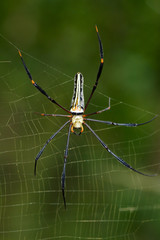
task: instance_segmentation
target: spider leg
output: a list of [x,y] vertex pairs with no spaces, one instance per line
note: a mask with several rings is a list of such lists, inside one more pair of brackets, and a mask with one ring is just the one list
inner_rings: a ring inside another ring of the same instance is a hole
[[22,61],[24,67],[28,76],[31,81],[32,84],[44,95],[53,103],[55,104],[65,111],[69,113],[71,112],[65,108],[58,103],[53,99],[39,86],[32,78],[31,74],[28,69],[24,61],[21,53],[19,49],[18,52]]
[[70,118],[73,116],[69,115],[55,114],[47,114],[43,113],[35,112],[35,114],[43,116],[47,116],[58,117],[70,117]]
[[63,198],[64,204],[65,209],[66,209],[66,205],[65,192],[65,175],[66,165],[68,153],[69,141],[71,129],[72,124],[70,124],[68,133],[67,142],[66,148],[64,156],[64,165],[62,174],[61,179],[61,185]]
[[88,124],[84,122],[84,123],[88,128],[94,135],[98,140],[103,147],[112,155],[122,164],[126,167],[137,173],[141,174],[142,175],[151,177],[156,176],[156,174],[152,175],[149,175],[141,172],[135,169],[127,163],[122,159],[112,152],[108,147],[99,137],[94,131]]
[[103,67],[104,62],[103,55],[103,49],[102,44],[98,30],[97,26],[95,26],[98,38],[99,43],[100,57],[101,59],[98,71],[96,80],[91,93],[89,98],[85,106],[84,112],[85,111],[91,99],[96,88],[97,87],[99,78],[100,78]]
[[39,159],[43,152],[46,147],[51,140],[65,127],[70,121],[71,120],[68,121],[60,127],[60,129],[51,136],[46,142],[42,149],[40,150],[35,159],[34,176],[35,174],[36,176],[36,168],[38,159]]
[[92,121],[95,122],[104,123],[109,125],[120,126],[135,127],[147,124],[151,122],[156,118],[157,118],[158,115],[155,116],[155,117],[148,121],[141,123],[117,123],[109,121],[98,120],[96,119],[84,118],[84,120]]
[[83,117],[87,117],[92,115],[99,114],[105,111],[110,110],[111,106],[110,105],[110,96],[109,99],[109,103],[108,107],[99,111],[87,114],[83,115]]

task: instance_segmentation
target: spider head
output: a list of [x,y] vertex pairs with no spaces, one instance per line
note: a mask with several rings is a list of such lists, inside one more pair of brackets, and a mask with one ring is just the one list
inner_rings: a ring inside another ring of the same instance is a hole
[[83,131],[83,116],[81,115],[73,115],[72,120],[72,124],[71,131],[75,133],[74,128],[77,129],[81,129],[81,132],[80,133],[84,132]]

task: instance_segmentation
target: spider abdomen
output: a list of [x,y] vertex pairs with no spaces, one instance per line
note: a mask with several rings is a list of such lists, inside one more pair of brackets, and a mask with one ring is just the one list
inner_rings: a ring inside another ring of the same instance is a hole
[[79,113],[84,112],[84,102],[83,85],[84,79],[83,75],[79,72],[75,75],[74,80],[74,87],[73,94],[71,102],[71,107],[70,112],[77,113],[77,112]]

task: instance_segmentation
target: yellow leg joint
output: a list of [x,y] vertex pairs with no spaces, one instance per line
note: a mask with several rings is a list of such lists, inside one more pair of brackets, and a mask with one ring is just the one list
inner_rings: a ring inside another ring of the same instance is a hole
[[71,132],[75,133],[74,132],[73,127],[73,123],[71,127]]
[[82,125],[81,128],[81,134],[84,130],[83,126]]
[[21,58],[22,56],[22,55],[19,49],[18,48],[18,52],[20,56]]

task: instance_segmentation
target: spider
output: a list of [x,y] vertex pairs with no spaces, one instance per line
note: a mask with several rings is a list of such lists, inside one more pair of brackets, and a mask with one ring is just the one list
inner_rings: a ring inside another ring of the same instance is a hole
[[73,97],[72,97],[70,110],[68,110],[48,95],[32,78],[31,74],[28,69],[21,54],[20,50],[18,50],[21,59],[26,72],[34,87],[35,87],[53,103],[65,111],[69,115],[55,114],[50,114],[40,113],[41,116],[64,117],[70,119],[62,125],[46,142],[35,158],[34,175],[36,175],[37,162],[46,147],[50,141],[54,139],[57,134],[69,123],[69,127],[66,147],[64,155],[64,164],[61,179],[61,185],[62,193],[64,204],[65,209],[66,209],[65,186],[66,166],[68,153],[70,134],[71,132],[79,136],[84,130],[83,124],[89,129],[98,140],[105,150],[106,150],[118,160],[121,164],[137,173],[141,174],[145,176],[156,176],[154,175],[149,175],[141,172],[135,169],[109,149],[108,147],[100,138],[95,132],[86,122],[87,121],[102,123],[110,125],[119,126],[135,127],[143,125],[149,123],[154,120],[157,116],[146,122],[140,123],[119,123],[88,118],[88,116],[99,114],[106,111],[110,109],[110,97],[109,100],[108,107],[105,108],[99,111],[94,112],[86,114],[84,114],[96,89],[102,72],[104,62],[103,53],[103,49],[101,39],[98,30],[97,26],[95,26],[98,38],[100,55],[100,63],[95,83],[93,87],[90,95],[86,104],[84,104],[84,100],[83,87],[84,79],[83,75],[79,72],[75,75],[74,80],[74,84]]

